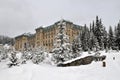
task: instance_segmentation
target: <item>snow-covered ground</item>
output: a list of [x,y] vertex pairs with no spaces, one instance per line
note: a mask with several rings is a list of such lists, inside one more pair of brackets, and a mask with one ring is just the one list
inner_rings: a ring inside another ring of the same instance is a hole
[[[38,65],[34,64],[31,62],[30,61],[25,64],[19,66],[15,66],[11,68],[8,68],[6,64],[8,63],[5,61],[0,62],[0,80],[120,80],[120,53],[112,51],[108,53],[101,52],[106,55],[107,55],[107,57],[105,61],[106,63],[106,67],[102,67],[102,62],[92,62],[91,64],[87,65],[76,66],[68,67],[58,67],[47,64],[43,63],[45,64],[42,63]],[[115,60],[113,60],[113,57],[115,57]]]

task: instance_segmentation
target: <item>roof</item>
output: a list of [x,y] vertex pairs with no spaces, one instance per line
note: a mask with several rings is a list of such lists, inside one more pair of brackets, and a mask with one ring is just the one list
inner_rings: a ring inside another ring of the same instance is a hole
[[24,36],[25,37],[29,37],[27,38],[32,37],[36,36],[35,35],[35,34],[28,33],[24,33],[20,35],[15,37],[15,39],[19,38]]
[[34,30],[44,29],[41,25],[40,27],[39,27]]
[[72,28],[78,29],[82,29],[79,27],[83,27],[82,26],[74,24],[73,23],[73,22],[67,20],[61,19],[63,20],[60,20],[56,22],[52,25],[45,27],[44,28],[41,26],[35,29],[38,30],[42,29],[43,31],[47,31],[56,27],[59,27],[55,25],[59,25],[57,24],[61,22],[60,21],[66,22],[72,24],[73,24],[74,27]]

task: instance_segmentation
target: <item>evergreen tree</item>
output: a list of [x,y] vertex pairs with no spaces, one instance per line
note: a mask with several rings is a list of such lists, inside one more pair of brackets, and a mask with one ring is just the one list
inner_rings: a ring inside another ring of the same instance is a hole
[[95,31],[95,25],[94,20],[91,27],[91,29],[94,35]]
[[115,43],[114,48],[116,50],[118,50],[117,41],[116,43],[117,39],[117,26],[115,26],[114,31],[114,39],[115,37],[114,41],[114,45]]
[[89,37],[89,41],[88,42],[90,51],[91,49],[92,51],[95,46],[96,41],[95,41],[94,28],[94,21],[92,27],[90,24],[90,31],[89,35],[90,33]]
[[63,62],[69,60],[73,57],[72,52],[70,47],[69,38],[66,34],[65,32],[66,26],[66,22],[65,24],[64,20],[61,20],[59,24],[58,23],[59,28],[58,26],[59,30],[59,31],[55,38],[55,42],[53,52],[52,50],[53,54],[52,60],[55,64],[58,63]]
[[95,32],[94,33],[97,39],[101,50],[104,48],[103,40],[104,34],[104,27],[103,27],[101,19],[98,18],[98,16],[96,16],[96,21],[95,28]]
[[4,48],[3,45],[1,45],[0,50],[0,61],[3,60],[7,59],[8,57],[8,49]]
[[21,57],[22,61],[22,64],[25,64],[27,62],[25,61],[32,60],[33,56],[33,50],[32,49],[28,49],[24,51],[23,52],[23,53]]
[[41,63],[44,59],[45,58],[45,54],[42,48],[43,47],[39,48],[35,48],[34,52],[33,50],[33,55],[32,62],[36,64],[37,64]]
[[97,52],[101,49],[100,48],[99,43],[96,37],[94,38],[95,40],[95,42],[94,51]]
[[108,34],[104,26],[103,35],[103,41],[102,39],[103,43],[103,49],[106,49],[107,51],[108,47]]
[[74,41],[73,40],[72,46],[72,50],[74,57],[76,57],[80,56],[80,51],[82,51],[81,42],[80,33]]
[[4,44],[14,45],[14,38],[11,38],[7,36],[1,35],[0,36],[0,44],[6,45]]
[[15,53],[14,51],[10,53],[10,59],[9,57],[10,60],[10,64],[9,62],[8,67],[10,67],[18,65],[18,58],[16,56],[16,51]]
[[116,44],[119,50],[120,50],[120,20],[117,26],[116,33]]
[[83,50],[86,51],[88,51],[89,45],[88,43],[89,39],[89,30],[87,26],[86,27],[86,23],[82,31],[81,35],[81,39],[82,45],[81,45]]
[[108,40],[108,47],[109,49],[113,49],[115,45],[114,43],[115,41],[112,28],[110,25],[109,29],[109,33]]

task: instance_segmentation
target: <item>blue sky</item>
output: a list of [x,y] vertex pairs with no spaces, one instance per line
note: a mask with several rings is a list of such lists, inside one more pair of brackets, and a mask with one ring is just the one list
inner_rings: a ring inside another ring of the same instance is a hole
[[87,25],[94,20],[95,20],[95,16],[97,15],[102,19],[104,26],[106,26],[107,29],[110,25],[114,27],[118,22],[120,19],[120,0],[0,0],[0,34],[3,35],[7,35],[11,37],[14,37],[21,34],[26,32],[30,32],[34,33],[36,28],[40,26],[45,26],[50,25],[59,20],[62,18],[67,20],[71,21],[76,24],[81,25],[87,24]]

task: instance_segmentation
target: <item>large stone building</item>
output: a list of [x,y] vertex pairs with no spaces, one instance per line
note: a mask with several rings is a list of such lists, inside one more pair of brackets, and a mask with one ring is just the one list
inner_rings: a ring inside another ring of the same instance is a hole
[[[45,27],[40,27],[35,29],[36,31],[37,32],[33,35],[26,35],[24,34],[16,37],[15,40],[15,49],[18,50],[23,50],[28,46],[33,47],[31,48],[36,47],[40,47],[38,46],[43,47],[44,47],[46,50],[51,51],[53,47],[55,37],[58,32],[58,24],[61,22],[59,21],[57,22],[52,25]],[[67,35],[69,36],[69,42],[72,43],[72,42],[78,35],[81,29],[81,26],[74,24],[73,23],[69,21],[63,20],[63,22],[64,22],[66,26],[66,30],[65,30]]]
[[27,47],[29,47],[34,48],[35,46],[35,35],[33,34],[27,33],[25,33],[16,37],[15,38],[15,45],[14,45],[16,50],[21,51],[27,49]]

